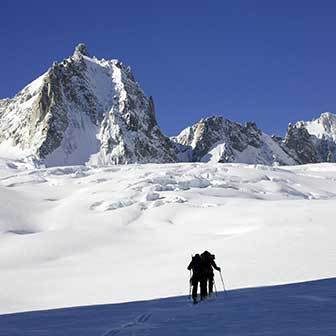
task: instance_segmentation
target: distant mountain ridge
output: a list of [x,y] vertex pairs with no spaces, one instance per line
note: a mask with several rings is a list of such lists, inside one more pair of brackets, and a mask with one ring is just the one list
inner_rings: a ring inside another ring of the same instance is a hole
[[244,125],[224,119],[223,117],[210,117],[202,119],[195,124],[185,129],[178,135],[171,138],[175,145],[175,150],[180,161],[207,162],[228,162],[273,165],[271,164],[288,165],[327,162],[335,162],[336,154],[336,115],[329,112],[325,112],[318,118],[311,121],[300,121],[293,125],[289,124],[285,138],[274,136],[270,136],[263,132],[252,122],[248,122]]
[[87,164],[96,166],[113,164],[190,162],[235,162],[270,165],[274,164],[285,165],[325,162],[335,162],[336,154],[336,115],[329,112],[322,113],[320,117],[312,121],[300,121],[293,125],[289,125],[286,136],[282,138],[267,135],[251,121],[244,125],[219,117],[208,117],[185,129],[177,136],[169,138],[163,135],[156,121],[153,97],[147,97],[135,79],[130,67],[117,60],[108,60],[91,57],[85,45],[79,43],[73,55],[59,63],[54,63],[48,71],[28,85],[14,97],[0,100],[0,148],[16,148],[23,152],[25,157],[40,165],[53,166]]
[[223,117],[210,117],[201,120],[194,125],[185,129],[177,136],[172,138],[172,141],[178,143],[177,152],[181,161],[220,162],[235,162],[255,164],[264,164],[268,165],[276,163],[284,165],[295,164],[295,160],[283,150],[279,144],[268,135],[264,133],[252,122],[248,122],[244,125],[224,119]]

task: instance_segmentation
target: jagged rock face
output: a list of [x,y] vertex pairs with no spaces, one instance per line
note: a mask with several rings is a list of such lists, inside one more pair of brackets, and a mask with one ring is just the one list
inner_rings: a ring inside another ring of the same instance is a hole
[[289,125],[285,139],[285,144],[292,156],[295,157],[298,163],[314,163],[319,162],[319,156],[316,145],[314,142],[314,136],[311,136],[305,128],[299,127],[295,125]]
[[90,56],[86,46],[84,43],[80,43],[76,46],[75,51],[75,53],[74,54],[78,56],[79,55],[88,56],[88,57]]
[[176,143],[175,149],[180,160],[185,161],[239,162],[250,163],[271,164],[275,163],[284,164],[295,164],[294,160],[286,153],[282,149],[280,145],[270,137],[259,130],[255,123],[249,122],[244,125],[227,120],[221,117],[212,117],[203,119],[194,125],[183,130],[177,137],[171,139]]
[[329,162],[335,162],[336,152],[336,116],[329,112],[325,112],[317,119],[308,122],[300,121],[293,125],[289,125],[284,143],[299,164]]
[[90,57],[85,45],[81,44],[76,47],[74,55],[60,63],[56,63],[44,74],[25,88],[13,98],[0,101],[0,142],[7,142],[29,152],[48,166],[70,164],[80,164],[88,162],[92,164],[105,164],[163,162],[174,162],[176,158],[170,140],[162,135],[157,125],[152,97],[146,97],[138,84],[135,80],[130,69],[117,60],[106,61]]
[[176,156],[169,138],[163,136],[157,124],[153,99],[145,97],[142,91],[138,85],[134,80],[130,71],[122,73],[120,70],[122,78],[122,86],[115,86],[116,94],[113,98],[114,102],[110,113],[106,114],[102,122],[99,137],[102,149],[91,161],[100,164],[105,163],[122,164],[136,162],[142,163],[151,162],[176,162]]
[[[190,146],[192,149],[191,161],[201,161],[217,143],[225,141],[226,145],[219,159],[219,162],[232,162],[234,154],[233,149],[240,151],[243,151],[251,142],[255,147],[259,146],[258,130],[251,127],[244,127],[239,124],[232,122],[221,117],[212,117],[203,119],[194,125],[182,131],[176,138],[177,142],[185,146]],[[249,132],[251,128],[252,132]]]

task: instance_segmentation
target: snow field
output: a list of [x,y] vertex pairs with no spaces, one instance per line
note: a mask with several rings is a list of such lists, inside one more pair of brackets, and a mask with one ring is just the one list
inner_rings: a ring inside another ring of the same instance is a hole
[[[307,165],[283,168],[240,164],[161,164],[117,166],[100,168],[82,166],[30,169],[19,162],[0,160],[0,198],[3,205],[0,209],[0,266],[2,270],[0,296],[0,313],[104,303],[113,303],[188,294],[188,272],[186,268],[191,254],[208,249],[216,254],[216,261],[222,268],[226,285],[229,289],[278,284],[332,277],[336,274],[335,224],[336,164]],[[218,276],[217,287],[221,286]]]

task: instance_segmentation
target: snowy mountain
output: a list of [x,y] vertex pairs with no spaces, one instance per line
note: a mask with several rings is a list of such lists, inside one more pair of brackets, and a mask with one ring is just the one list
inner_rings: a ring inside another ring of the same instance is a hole
[[336,157],[336,115],[328,112],[322,114],[318,119],[308,122],[301,121],[293,125],[289,125],[285,138],[271,137],[260,130],[252,121],[244,125],[219,117],[206,118],[185,129],[178,135],[170,139],[162,134],[157,124],[153,99],[146,96],[135,79],[130,68],[117,60],[98,59],[90,56],[85,44],[79,44],[72,56],[59,63],[55,62],[49,70],[27,86],[14,97],[0,100],[0,156],[8,157],[9,153],[35,165],[55,166],[85,164],[92,166],[102,166],[112,164],[142,163],[199,162],[234,162],[271,165],[275,164],[288,165],[323,162],[334,162]]
[[336,141],[336,115],[330,112],[323,112],[319,118],[307,122],[301,121],[296,124],[298,127],[302,127],[306,128],[309,133],[310,134],[315,136],[319,139],[329,139],[335,141]]
[[287,153],[283,149],[274,139],[257,128],[255,123],[249,122],[244,125],[219,117],[210,117],[201,120],[192,126],[185,129],[176,137],[171,138],[176,144],[176,149],[178,157],[181,161],[204,162],[234,162],[271,165],[275,163],[283,165],[291,165],[296,163],[294,159]]
[[336,154],[336,115],[329,112],[325,112],[318,118],[314,120],[306,122],[304,121],[300,121],[293,125],[290,124],[288,128],[284,143],[286,149],[295,159],[299,164],[326,162],[335,162]]
[[152,97],[147,98],[134,78],[130,68],[124,65],[119,60],[100,60],[90,56],[84,44],[79,44],[72,56],[59,63],[55,63],[48,71],[26,87],[13,98],[0,100],[0,141],[2,147],[16,147],[23,151],[25,155],[48,166],[89,163],[93,165],[107,164],[161,162],[174,162],[176,159],[169,139],[162,135],[157,125]]
[[336,154],[336,115],[329,112],[325,112],[317,119],[308,122],[300,121],[293,125],[289,124],[285,138],[270,136],[262,132],[253,122],[249,122],[244,125],[219,117],[211,117],[202,119],[192,126],[185,129],[177,136],[170,139],[174,142],[175,150],[179,161],[188,162],[229,162],[274,165],[272,164],[287,165],[327,162],[335,162]]

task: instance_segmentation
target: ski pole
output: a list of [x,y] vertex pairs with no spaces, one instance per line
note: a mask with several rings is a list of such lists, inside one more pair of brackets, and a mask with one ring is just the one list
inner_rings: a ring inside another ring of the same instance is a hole
[[192,285],[191,282],[191,271],[190,269],[189,283],[189,301],[191,298]]
[[215,292],[215,297],[217,297],[218,296],[217,291],[215,280],[214,278],[213,281]]
[[[190,268],[189,283],[189,300],[191,300],[192,292],[192,280],[191,282],[192,276],[192,271]],[[191,258],[193,259],[193,254],[191,254]]]
[[223,287],[224,292],[227,294],[227,293],[224,282],[221,271],[219,272],[220,274],[220,276]]

